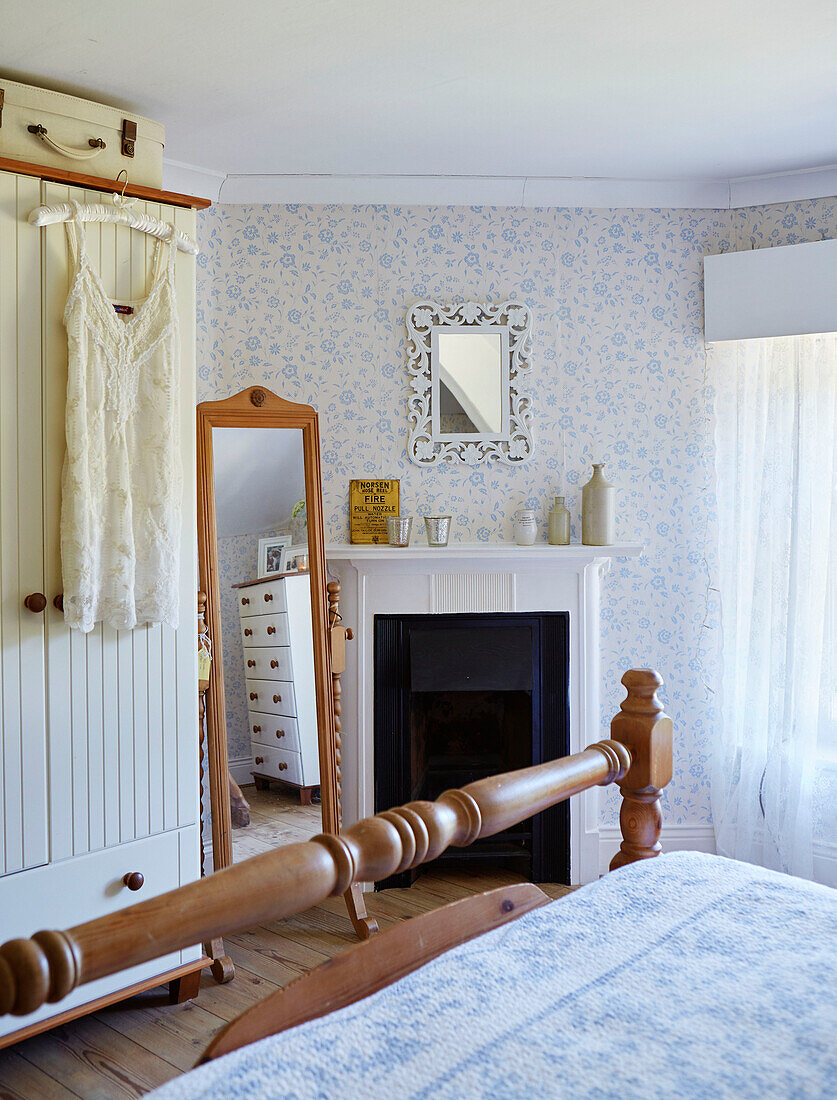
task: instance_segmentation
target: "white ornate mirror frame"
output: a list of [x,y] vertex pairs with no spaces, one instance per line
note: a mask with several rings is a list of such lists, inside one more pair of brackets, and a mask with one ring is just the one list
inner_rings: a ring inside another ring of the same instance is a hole
[[[522,302],[508,301],[499,304],[460,302],[445,306],[432,301],[421,301],[411,307],[406,316],[408,368],[412,390],[408,398],[408,418],[410,425],[408,456],[417,465],[430,466],[442,463],[474,465],[489,460],[518,466],[528,460],[533,452],[532,419],[532,397],[525,388],[525,377],[531,369],[531,310]],[[440,418],[434,405],[439,399],[438,371],[434,367],[438,336],[441,331],[497,333],[501,338],[502,429],[496,433],[466,433],[458,436],[440,431]]]

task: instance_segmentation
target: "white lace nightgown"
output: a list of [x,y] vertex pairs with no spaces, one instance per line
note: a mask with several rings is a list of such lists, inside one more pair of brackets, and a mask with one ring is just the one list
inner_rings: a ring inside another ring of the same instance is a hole
[[62,478],[61,543],[65,619],[69,625],[87,633],[100,621],[122,630],[158,620],[177,627],[182,475],[179,441],[179,344],[174,277],[175,248],[173,228],[171,241],[156,243],[152,281],[147,298],[134,304],[134,314],[118,315],[87,255],[83,224],[77,215],[66,227],[73,272],[64,318],[68,334],[69,354],[66,418],[67,449]]

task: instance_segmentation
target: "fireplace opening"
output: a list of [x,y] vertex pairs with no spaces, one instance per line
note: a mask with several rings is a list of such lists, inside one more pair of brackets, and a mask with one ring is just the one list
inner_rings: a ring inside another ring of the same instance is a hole
[[[409,801],[435,799],[444,791],[498,773],[521,769],[568,752],[568,617],[566,613],[489,615],[376,616],[375,624],[375,812]],[[451,848],[433,865],[481,869],[496,866],[538,881],[569,882],[569,816],[565,803],[506,831],[462,849]],[[393,876],[377,888],[409,885],[420,871]]]

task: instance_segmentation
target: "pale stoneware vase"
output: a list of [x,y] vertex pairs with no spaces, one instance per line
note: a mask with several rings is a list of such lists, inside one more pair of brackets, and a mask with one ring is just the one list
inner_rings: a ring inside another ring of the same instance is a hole
[[612,545],[615,541],[615,522],[616,488],[606,480],[602,472],[603,463],[594,463],[592,476],[582,489],[582,543],[586,545],[601,546]]
[[522,508],[517,511],[515,518],[514,531],[515,540],[518,545],[524,546],[533,545],[537,534],[537,525],[533,509]]
[[549,513],[548,520],[548,542],[552,545],[568,545],[570,541],[570,514],[565,505],[565,498],[561,496],[555,496],[553,506]]

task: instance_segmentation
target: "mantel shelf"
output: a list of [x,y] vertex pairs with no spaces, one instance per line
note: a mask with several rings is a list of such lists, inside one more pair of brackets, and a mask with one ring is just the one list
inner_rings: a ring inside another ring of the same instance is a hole
[[355,561],[407,561],[412,559],[463,560],[482,562],[501,560],[514,561],[519,565],[537,563],[546,566],[576,565],[581,562],[590,562],[605,559],[638,557],[644,550],[643,544],[618,543],[607,546],[592,546],[577,544],[558,546],[541,543],[530,546],[519,546],[515,543],[457,542],[444,547],[430,547],[421,543],[404,548],[392,547],[385,544],[366,544],[332,543],[326,545],[326,557],[332,560]]

